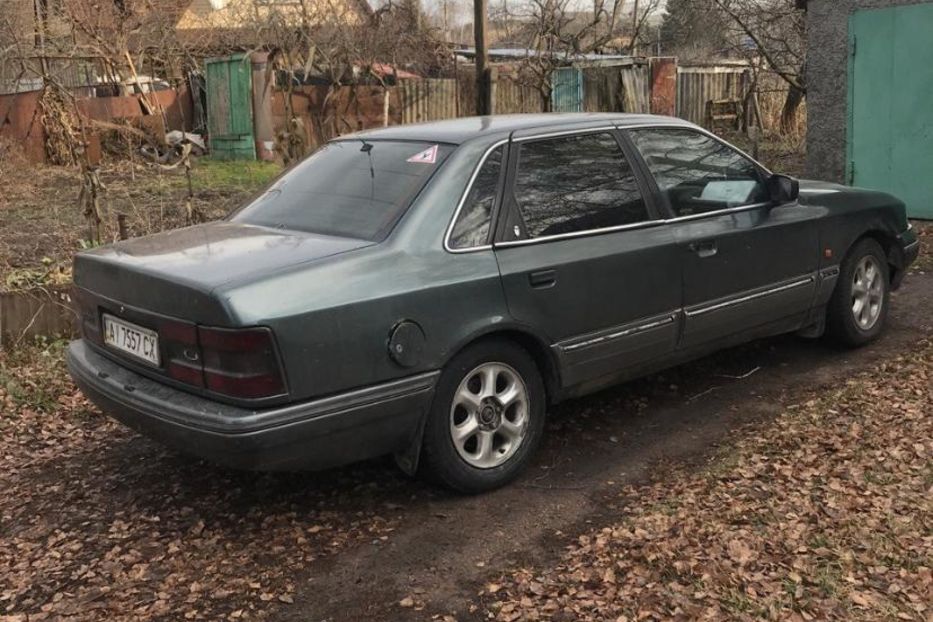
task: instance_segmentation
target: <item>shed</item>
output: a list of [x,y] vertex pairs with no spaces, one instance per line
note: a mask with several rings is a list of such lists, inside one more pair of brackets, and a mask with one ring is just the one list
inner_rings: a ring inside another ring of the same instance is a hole
[[933,0],[799,0],[808,10],[808,69],[807,73],[808,127],[808,172],[812,177],[887,191],[904,200],[912,217],[933,219],[933,104]]

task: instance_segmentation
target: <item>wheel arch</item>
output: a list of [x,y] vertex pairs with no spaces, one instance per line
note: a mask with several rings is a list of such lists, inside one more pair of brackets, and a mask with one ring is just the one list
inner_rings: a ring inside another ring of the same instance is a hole
[[[529,327],[517,324],[502,325],[502,323],[488,326],[471,334],[452,347],[444,358],[442,367],[446,365],[456,356],[466,349],[478,343],[489,340],[508,340],[526,350],[532,358],[541,374],[545,389],[547,405],[552,404],[561,398],[561,377],[557,358],[549,345],[549,340],[543,335]],[[397,465],[407,474],[413,475],[417,472],[421,459],[424,429],[429,412],[425,412],[417,429],[407,445],[395,452],[394,457]]]
[[862,240],[869,239],[876,241],[881,247],[884,253],[888,267],[889,282],[893,286],[900,281],[901,276],[901,272],[904,268],[904,260],[901,249],[896,236],[887,231],[877,228],[873,228],[866,231],[856,238],[852,242],[846,250],[845,259],[848,259],[851,252]]
[[503,340],[510,341],[520,346],[530,354],[542,376],[549,404],[559,401],[561,390],[561,376],[557,357],[550,346],[550,342],[547,338],[530,327],[518,324],[500,325],[487,327],[469,336],[452,349],[444,361],[445,365],[461,352],[481,341],[494,340]]

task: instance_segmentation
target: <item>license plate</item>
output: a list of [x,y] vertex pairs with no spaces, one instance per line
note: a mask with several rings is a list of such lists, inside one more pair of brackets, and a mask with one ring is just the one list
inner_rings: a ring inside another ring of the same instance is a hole
[[103,317],[104,335],[104,342],[109,346],[158,367],[160,360],[158,342],[158,334],[154,331],[139,326],[116,318],[105,313]]

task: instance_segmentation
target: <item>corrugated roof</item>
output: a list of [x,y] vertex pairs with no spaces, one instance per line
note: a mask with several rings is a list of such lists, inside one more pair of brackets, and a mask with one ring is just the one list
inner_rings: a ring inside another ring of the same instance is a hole
[[[545,52],[527,48],[492,48],[487,51],[487,55],[491,58],[516,59],[543,57],[554,57],[569,63],[579,61],[632,60],[633,56],[623,55],[588,53],[574,53],[558,51],[552,52]],[[476,54],[475,48],[454,49],[455,54],[471,58]]]

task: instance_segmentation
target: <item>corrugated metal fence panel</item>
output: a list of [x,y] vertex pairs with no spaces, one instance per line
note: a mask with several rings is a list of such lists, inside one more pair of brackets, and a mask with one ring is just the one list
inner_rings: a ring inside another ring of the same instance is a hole
[[401,96],[400,101],[403,124],[433,121],[458,117],[458,81],[454,79],[412,79],[400,81],[399,86]]
[[745,94],[747,67],[719,66],[678,67],[677,116],[700,125],[706,125],[706,112],[707,102],[714,100],[743,99]]
[[640,113],[650,113],[650,68],[646,65],[633,65],[619,69],[623,91],[623,112]]
[[583,109],[588,112],[619,112],[648,113],[650,104],[648,65],[640,64],[606,67],[591,67],[583,69],[583,82],[584,88]]
[[[41,60],[36,57],[26,59],[3,59],[7,62],[0,62],[0,94],[13,94],[41,90],[44,85],[42,76]],[[56,83],[66,88],[74,89],[93,86],[97,83],[97,78],[103,74],[99,67],[100,59],[69,59],[52,58],[45,60],[48,71]]]
[[654,114],[676,116],[677,72],[678,60],[674,57],[656,57],[649,60],[650,79],[651,83],[649,88],[650,94],[650,112]]

